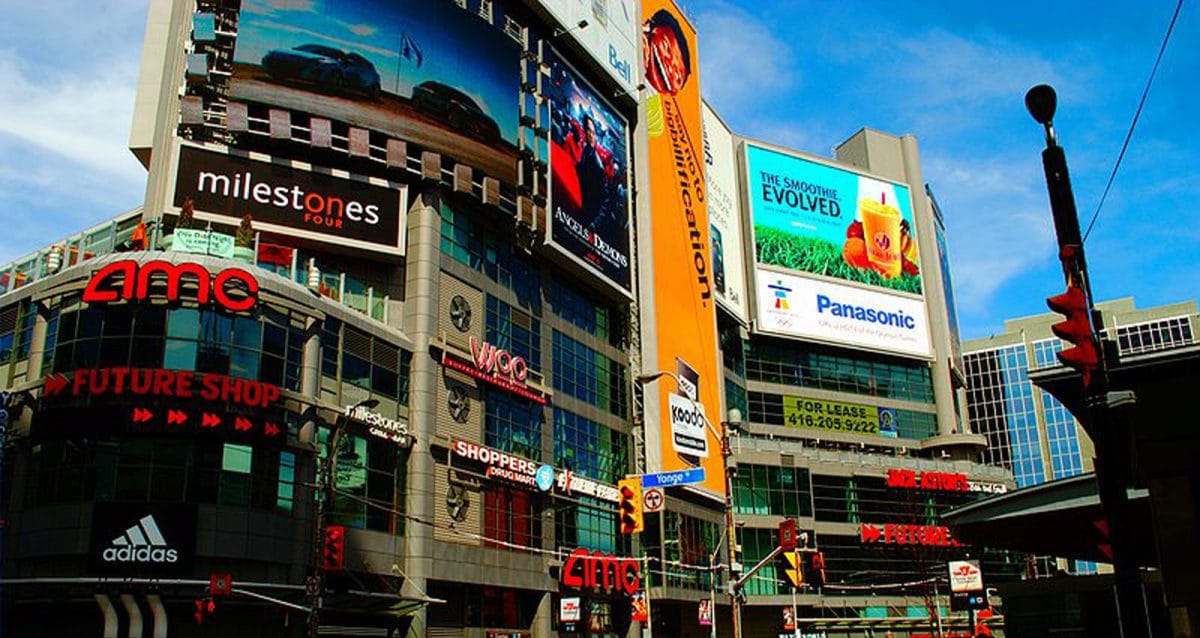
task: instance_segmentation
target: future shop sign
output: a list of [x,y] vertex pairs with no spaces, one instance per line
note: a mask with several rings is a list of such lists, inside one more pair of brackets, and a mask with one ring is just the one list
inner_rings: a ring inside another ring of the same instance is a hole
[[173,304],[179,301],[185,276],[196,283],[196,302],[201,305],[207,305],[211,302],[220,308],[232,312],[244,312],[256,306],[259,284],[253,275],[241,268],[227,268],[213,277],[205,266],[195,263],[174,264],[157,259],[140,265],[136,260],[120,260],[106,265],[93,275],[83,292],[82,301],[91,304],[105,304],[119,301],[138,302],[150,300],[152,294],[151,287],[156,281],[165,283],[165,299]]

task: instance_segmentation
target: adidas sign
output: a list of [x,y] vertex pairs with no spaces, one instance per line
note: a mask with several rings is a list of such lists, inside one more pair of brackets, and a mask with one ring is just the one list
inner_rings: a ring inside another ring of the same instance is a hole
[[125,533],[113,540],[110,546],[103,551],[102,558],[107,563],[147,563],[168,564],[178,562],[178,551],[169,547],[152,515],[147,515],[139,520],[138,524],[128,528]]

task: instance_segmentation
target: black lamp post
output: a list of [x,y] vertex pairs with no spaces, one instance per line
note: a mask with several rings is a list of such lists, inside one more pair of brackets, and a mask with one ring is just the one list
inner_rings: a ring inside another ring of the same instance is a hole
[[324,587],[324,574],[322,569],[326,511],[327,504],[335,495],[334,483],[341,440],[349,414],[361,407],[369,409],[375,408],[380,402],[376,399],[367,399],[357,403],[339,414],[332,427],[327,444],[325,458],[319,461],[315,491],[314,540],[313,570],[306,585],[310,606],[307,625],[309,638],[317,638],[319,632],[320,612]]
[[[1030,88],[1025,97],[1026,106],[1032,117],[1045,128],[1046,144],[1042,156],[1049,197],[1068,293],[1050,299],[1051,307],[1056,310],[1075,288],[1082,291],[1090,326],[1083,334],[1055,333],[1074,344],[1073,354],[1060,353],[1060,361],[1082,372],[1087,409],[1084,415],[1076,415],[1092,438],[1096,449],[1096,472],[1102,508],[1107,519],[1114,574],[1120,634],[1123,638],[1149,638],[1148,615],[1138,566],[1132,547],[1134,540],[1127,491],[1131,483],[1130,432],[1130,412],[1135,402],[1133,392],[1110,390],[1108,372],[1117,361],[1117,350],[1114,343],[1102,340],[1098,331],[1101,321],[1095,309],[1083,248],[1083,244],[1064,151],[1058,144],[1052,121],[1058,104],[1053,87],[1043,84]],[[1070,327],[1072,317],[1067,313],[1068,321],[1055,326]],[[1090,348],[1092,353],[1090,362],[1085,354]]]

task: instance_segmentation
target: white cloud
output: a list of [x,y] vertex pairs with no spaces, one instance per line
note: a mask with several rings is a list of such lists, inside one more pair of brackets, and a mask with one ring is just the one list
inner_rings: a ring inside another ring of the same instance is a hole
[[[137,71],[137,59],[119,59],[106,64],[98,63],[90,68],[49,73],[25,63],[14,52],[0,50],[0,85],[6,88],[0,95],[0,134],[17,138],[30,145],[44,149],[93,171],[104,173],[115,179],[132,184],[144,179],[144,170],[126,148],[132,115]],[[65,174],[79,167],[64,167],[63,185],[73,181]]]
[[777,98],[792,89],[799,80],[795,55],[788,44],[773,35],[768,25],[743,10],[724,3],[720,3],[700,13],[698,17],[702,89],[706,97],[720,113],[747,107],[761,107],[764,97]]

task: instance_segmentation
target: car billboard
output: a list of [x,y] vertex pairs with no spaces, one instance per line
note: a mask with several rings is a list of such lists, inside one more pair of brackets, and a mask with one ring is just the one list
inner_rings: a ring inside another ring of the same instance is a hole
[[[646,428],[648,472],[705,468],[705,481],[699,485],[706,493],[724,498],[725,478],[721,455],[710,450],[720,450],[720,437],[711,430],[721,427],[722,368],[718,357],[714,289],[704,175],[702,120],[695,30],[671,0],[646,0],[643,4],[643,54],[647,89],[643,93],[647,137],[647,163],[641,188],[647,192],[648,211],[639,216],[639,235],[645,238],[639,251],[643,316],[644,373],[664,375],[646,398],[646,423],[658,426]],[[687,433],[702,433],[703,441]]]
[[293,163],[260,161],[238,151],[216,150],[181,143],[175,180],[173,202],[176,211],[191,199],[197,216],[236,225],[245,215],[250,215],[255,229],[346,247],[402,256],[405,251],[407,187],[376,178],[336,177],[332,171],[305,170]]
[[636,11],[636,2],[632,0],[538,0],[540,4],[562,25],[562,29],[573,39],[580,43],[586,52],[624,89],[629,92],[635,91],[639,78],[633,71],[637,61],[636,41],[638,37]]
[[921,294],[922,285],[911,195],[907,186],[876,178],[747,142],[745,156],[749,210],[754,230],[756,257],[759,265],[776,267],[853,282],[891,291]]
[[545,59],[549,68],[549,81],[543,92],[549,103],[550,171],[551,183],[546,241],[628,295],[631,289],[628,127],[626,121],[552,49],[547,48]]
[[517,137],[521,46],[498,27],[446,0],[359,0],[351,3],[323,0],[242,0],[229,99],[288,109],[380,132],[448,156],[509,182],[516,182]]
[[703,110],[704,149],[705,159],[705,179],[707,190],[707,207],[712,248],[712,272],[717,301],[721,304],[744,324],[748,323],[744,244],[740,195],[738,191],[735,155],[735,141],[732,134],[711,108],[705,103]]

